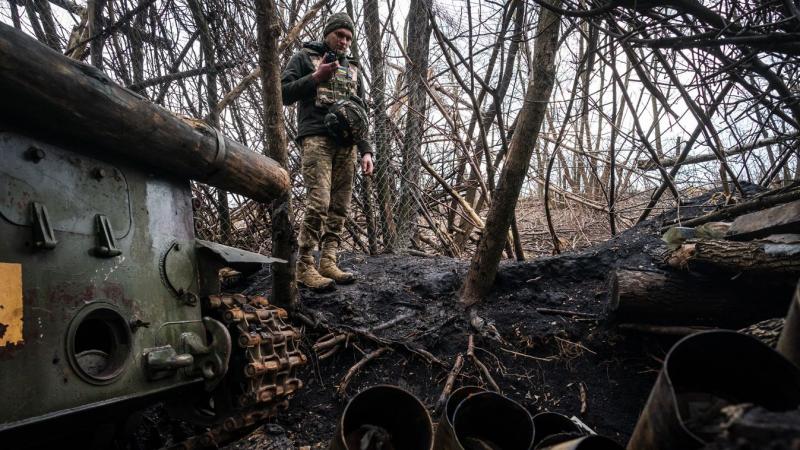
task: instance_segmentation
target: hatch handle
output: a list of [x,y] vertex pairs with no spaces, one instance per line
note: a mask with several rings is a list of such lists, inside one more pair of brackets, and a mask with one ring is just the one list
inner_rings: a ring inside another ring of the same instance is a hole
[[49,214],[44,204],[37,202],[31,202],[31,208],[33,223],[33,238],[34,246],[39,249],[45,249],[49,250],[55,248],[58,242],[55,238],[54,232],[50,222]]
[[123,252],[118,248],[114,237],[112,228],[107,216],[100,214],[96,214],[96,225],[99,242],[99,246],[95,248],[95,254],[100,257],[114,257],[119,255]]

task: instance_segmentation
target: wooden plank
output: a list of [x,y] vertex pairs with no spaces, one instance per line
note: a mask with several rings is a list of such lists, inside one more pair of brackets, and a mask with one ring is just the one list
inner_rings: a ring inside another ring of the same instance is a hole
[[800,233],[800,199],[793,202],[777,206],[764,210],[746,214],[735,219],[726,237],[732,240],[748,240],[768,236],[773,234],[788,233]]

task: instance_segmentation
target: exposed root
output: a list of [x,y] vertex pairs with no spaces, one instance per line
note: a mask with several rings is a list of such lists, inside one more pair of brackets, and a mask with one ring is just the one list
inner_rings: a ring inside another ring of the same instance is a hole
[[478,357],[475,353],[474,339],[474,335],[470,335],[468,340],[468,344],[467,355],[472,358],[473,361],[480,371],[483,376],[491,387],[494,392],[502,393],[498,385],[495,381],[488,369]]
[[382,347],[367,354],[359,361],[350,368],[345,375],[337,388],[337,394],[343,397],[346,397],[346,388],[352,378],[360,369],[370,361],[378,357],[384,353],[390,350],[388,347]]
[[448,376],[443,390],[435,405],[434,411],[440,411],[443,407],[452,390],[455,380],[462,368],[464,361],[463,354],[459,353],[456,357],[454,364]]

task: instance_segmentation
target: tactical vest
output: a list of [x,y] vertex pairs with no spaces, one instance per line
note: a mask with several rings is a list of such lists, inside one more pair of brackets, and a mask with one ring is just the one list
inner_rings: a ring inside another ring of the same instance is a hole
[[[315,103],[317,107],[327,107],[339,100],[346,100],[350,99],[352,95],[357,95],[358,68],[353,63],[348,63],[347,67],[340,66],[334,75],[330,80],[320,83],[317,87],[316,99]],[[306,49],[315,71],[322,62],[323,56],[317,53]]]

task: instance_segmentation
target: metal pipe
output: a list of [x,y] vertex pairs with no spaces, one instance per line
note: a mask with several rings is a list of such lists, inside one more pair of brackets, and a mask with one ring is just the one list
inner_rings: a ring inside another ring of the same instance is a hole
[[789,311],[785,320],[784,327],[779,338],[777,345],[777,351],[797,366],[800,367],[800,282],[796,289]]
[[454,415],[453,426],[460,448],[496,448],[504,450],[528,450],[532,447],[535,435],[534,425],[531,416],[526,409],[517,403],[495,392],[485,391],[470,395],[459,404]]
[[572,440],[549,447],[543,447],[542,450],[622,450],[623,447],[610,439],[599,435],[593,435]]
[[687,420],[693,418],[691,410],[699,406],[709,409],[713,402],[728,403],[751,403],[775,411],[784,411],[800,407],[800,370],[781,355],[755,338],[732,331],[709,331],[691,335],[677,342],[667,355],[663,367],[627,446],[627,450],[664,450],[675,449],[690,450],[700,448],[707,442],[687,427]]
[[461,403],[465,399],[470,395],[485,391],[484,389],[476,386],[462,386],[451,393],[445,405],[444,413],[438,424],[435,435],[434,446],[434,450],[463,450],[456,437],[453,425],[453,419],[457,408]]
[[533,416],[534,427],[536,431],[535,435],[534,444],[534,449],[545,448],[582,437],[585,434],[581,428],[565,415],[553,412],[542,412]]
[[427,410],[417,398],[408,392],[396,386],[378,385],[366,389],[357,394],[347,405],[337,424],[336,432],[330,444],[329,450],[360,450],[364,448],[379,448],[399,450],[431,450],[433,441],[433,429],[432,422]]

